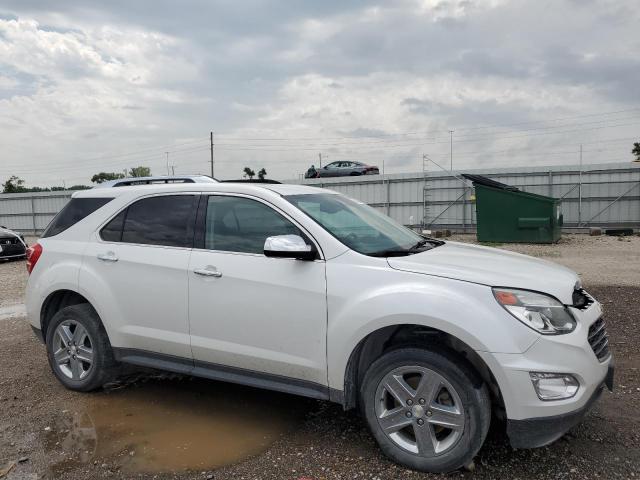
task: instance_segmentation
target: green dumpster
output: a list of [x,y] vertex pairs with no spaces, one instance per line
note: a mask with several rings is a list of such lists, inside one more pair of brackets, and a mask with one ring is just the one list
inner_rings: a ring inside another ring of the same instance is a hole
[[478,175],[463,175],[474,183],[476,202],[477,226],[477,241],[486,242],[552,243],[556,243],[560,239],[563,222],[563,217],[560,211],[561,200],[554,198],[536,194],[524,192],[513,186],[506,185]]

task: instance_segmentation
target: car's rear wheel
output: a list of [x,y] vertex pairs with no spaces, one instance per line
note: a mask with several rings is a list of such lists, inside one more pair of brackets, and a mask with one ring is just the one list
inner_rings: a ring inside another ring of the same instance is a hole
[[70,389],[80,391],[90,391],[101,387],[106,383],[113,379],[117,371],[117,363],[114,359],[110,344],[106,333],[95,310],[88,304],[80,304],[63,308],[53,316],[47,328],[46,339],[48,359],[53,372],[60,382]]
[[384,453],[396,462],[417,470],[429,472],[448,472],[462,467],[470,463],[484,442],[490,423],[490,398],[486,387],[480,378],[464,359],[445,349],[426,350],[415,348],[404,348],[389,352],[374,362],[367,371],[361,389],[361,406],[370,428]]

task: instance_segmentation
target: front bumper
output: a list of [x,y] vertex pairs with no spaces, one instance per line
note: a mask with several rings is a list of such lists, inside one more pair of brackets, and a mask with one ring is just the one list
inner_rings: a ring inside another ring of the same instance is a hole
[[535,448],[547,445],[555,441],[561,437],[569,430],[579,423],[593,406],[600,396],[605,386],[611,391],[613,390],[614,364],[611,358],[604,384],[600,385],[593,393],[584,406],[574,411],[564,414],[547,417],[533,418],[518,420],[507,420],[507,432],[511,445],[515,448]]
[[[566,415],[583,408],[595,392],[604,383],[612,358],[611,354],[601,359],[597,358],[588,340],[590,326],[603,316],[600,305],[596,302],[588,309],[574,312],[579,324],[571,334],[552,336],[541,336],[523,353],[503,353],[477,352],[492,372],[499,387],[506,413],[506,419],[519,420]],[[574,397],[563,400],[543,401],[538,398],[530,378],[530,372],[547,372],[573,375],[579,382],[580,388]]]

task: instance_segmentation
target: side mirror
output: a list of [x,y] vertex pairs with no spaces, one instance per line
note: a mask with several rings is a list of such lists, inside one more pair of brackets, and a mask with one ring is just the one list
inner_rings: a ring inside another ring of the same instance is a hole
[[264,253],[266,257],[291,258],[303,260],[313,260],[317,257],[317,253],[315,247],[306,243],[304,239],[297,235],[279,235],[266,238],[264,245]]

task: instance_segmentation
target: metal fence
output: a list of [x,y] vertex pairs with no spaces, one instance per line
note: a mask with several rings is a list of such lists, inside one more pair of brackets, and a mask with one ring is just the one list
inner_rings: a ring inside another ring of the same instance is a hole
[[71,191],[58,191],[54,192],[45,192],[14,194],[0,194],[0,225],[19,231],[26,234],[38,234],[42,232],[51,220],[62,208],[69,200],[73,192]]
[[432,229],[448,228],[460,231],[475,231],[476,223],[474,193],[470,183],[466,183],[457,178],[463,173],[483,175],[500,182],[516,186],[523,191],[561,198],[565,229],[594,226],[640,228],[640,164],[630,163],[598,165],[497,169],[468,170],[457,172],[445,172],[433,165],[431,171],[407,174],[299,180],[290,183],[302,183],[335,190],[362,201],[380,210],[399,222],[409,226]]
[[[497,181],[516,186],[524,191],[561,198],[565,229],[593,226],[640,228],[640,164],[626,163],[620,164],[502,169],[467,170],[453,174],[469,173],[484,175]],[[414,173],[288,181],[287,183],[302,183],[332,189],[369,204],[403,224],[417,228],[448,228],[459,231],[475,231],[476,221],[473,188],[448,173],[434,167],[432,171]],[[40,234],[53,217],[69,201],[72,191],[16,194],[0,194],[0,225],[29,234]]]

